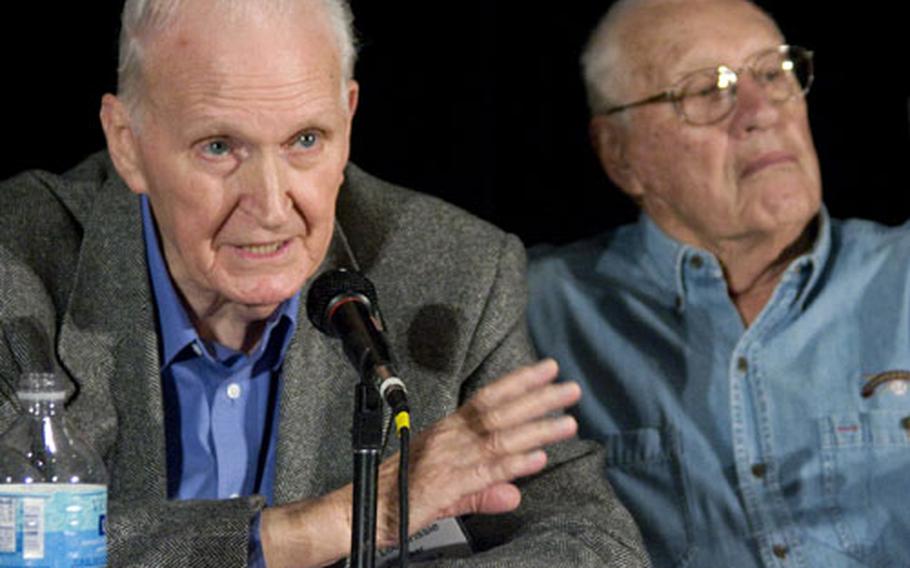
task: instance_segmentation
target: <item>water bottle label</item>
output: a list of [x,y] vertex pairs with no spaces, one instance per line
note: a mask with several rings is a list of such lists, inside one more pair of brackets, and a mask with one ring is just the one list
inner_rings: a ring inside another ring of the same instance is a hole
[[90,484],[13,484],[0,486],[0,566],[59,568],[79,567],[83,568],[104,567],[106,563],[105,523],[107,496],[106,486]]

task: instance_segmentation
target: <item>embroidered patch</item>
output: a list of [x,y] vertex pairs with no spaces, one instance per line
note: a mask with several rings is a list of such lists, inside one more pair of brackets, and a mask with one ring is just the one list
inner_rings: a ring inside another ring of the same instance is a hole
[[862,398],[869,398],[875,393],[879,386],[887,384],[890,391],[897,396],[905,396],[910,388],[910,371],[904,370],[889,370],[872,376],[868,378],[862,388],[861,392]]

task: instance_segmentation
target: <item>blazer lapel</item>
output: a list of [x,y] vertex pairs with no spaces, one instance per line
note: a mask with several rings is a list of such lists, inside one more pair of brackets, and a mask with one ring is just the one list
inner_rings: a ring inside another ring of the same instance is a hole
[[[283,365],[274,500],[278,504],[324,494],[350,481],[352,469],[351,438],[350,434],[354,404],[354,388],[359,378],[345,357],[340,341],[322,334],[309,323],[305,311],[306,298],[309,288],[309,281],[302,291],[301,311],[296,332]],[[318,273],[335,267],[355,265],[346,244],[344,235],[336,221],[336,232],[329,251]]]
[[89,219],[84,224],[84,239],[71,298],[60,330],[58,351],[62,364],[76,384],[78,393],[71,404],[86,408],[81,414],[92,418],[93,424],[79,424],[100,436],[108,465],[119,474],[111,480],[111,493],[122,498],[166,497],[166,466],[162,401],[157,338],[141,227],[139,201],[118,177],[113,177],[102,186]]

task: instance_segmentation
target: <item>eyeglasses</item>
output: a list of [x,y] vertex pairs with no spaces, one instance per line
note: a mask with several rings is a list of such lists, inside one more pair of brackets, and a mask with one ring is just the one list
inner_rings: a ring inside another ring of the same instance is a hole
[[797,46],[782,45],[750,55],[739,70],[735,70],[725,65],[693,71],[684,76],[668,90],[641,100],[609,108],[599,114],[610,115],[635,107],[656,103],[671,102],[681,119],[692,125],[708,125],[723,119],[735,109],[737,84],[744,71],[748,70],[754,79],[762,88],[771,101],[781,103],[807,93],[813,80],[813,52]]

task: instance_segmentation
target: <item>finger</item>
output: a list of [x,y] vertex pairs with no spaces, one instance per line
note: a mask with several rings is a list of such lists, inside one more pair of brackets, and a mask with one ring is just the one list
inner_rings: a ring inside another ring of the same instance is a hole
[[506,456],[491,462],[479,463],[467,468],[463,468],[450,478],[446,492],[452,497],[451,503],[460,504],[470,503],[465,498],[482,493],[492,487],[506,483],[523,476],[531,475],[540,471],[545,467],[547,460],[546,454],[542,449],[523,454]]
[[493,432],[484,440],[488,456],[500,456],[525,453],[574,436],[577,431],[577,421],[571,416],[559,416],[561,417],[547,418],[533,421],[511,429]]
[[435,487],[443,476],[460,484],[462,477],[471,477],[476,483],[457,488],[457,496],[478,491],[490,484],[513,479],[517,476],[528,475],[529,470],[523,469],[526,459],[537,451],[545,459],[542,447],[573,437],[577,431],[577,421],[569,415],[536,420],[508,430],[498,431],[482,437],[474,436],[467,438],[460,436],[447,438],[444,443],[434,443],[428,446],[419,445],[419,449],[412,454],[411,465],[420,467],[413,475],[429,480]]
[[555,380],[558,372],[558,367],[554,359],[546,359],[526,367],[521,367],[479,390],[471,399],[468,404],[473,406],[480,411],[503,404],[543,385]]
[[577,383],[570,382],[545,386],[527,393],[498,407],[490,408],[483,412],[476,413],[473,418],[479,421],[486,430],[490,432],[513,427],[536,419],[551,413],[561,411],[577,402],[581,396],[581,388]]
[[507,455],[491,462],[476,465],[470,469],[470,474],[463,476],[466,482],[462,489],[462,494],[473,494],[499,484],[513,481],[518,478],[538,473],[547,465],[547,455],[543,450],[537,449],[527,453]]

